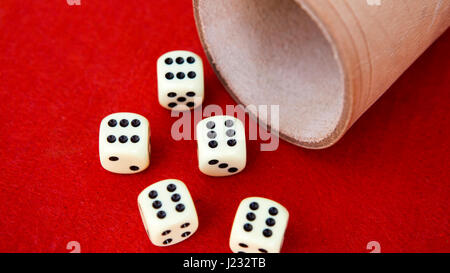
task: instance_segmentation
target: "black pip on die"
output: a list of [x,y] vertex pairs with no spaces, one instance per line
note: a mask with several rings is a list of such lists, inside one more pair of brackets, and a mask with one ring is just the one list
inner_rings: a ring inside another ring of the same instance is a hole
[[283,243],[285,231],[287,226],[289,215],[288,211],[283,206],[276,202],[265,198],[257,197],[250,197],[243,200],[239,206],[232,227],[229,244],[232,251],[236,253],[244,252],[247,253],[279,253]]
[[137,173],[146,169],[150,162],[150,128],[148,120],[143,116],[133,113],[122,112],[112,114],[106,117],[101,121],[99,135],[99,154],[102,167],[109,171],[116,173],[127,174]]
[[165,54],[160,57],[157,62],[158,99],[161,106],[167,109],[177,111],[183,111],[195,108],[202,104],[204,97],[204,85],[203,64],[201,58],[194,53],[187,51],[180,51],[172,51]]
[[141,192],[138,197],[138,204],[143,223],[150,239],[153,244],[157,246],[169,246],[180,242],[192,236],[198,227],[198,218],[192,198],[185,184],[179,180],[173,179],[168,179],[152,184]]
[[246,167],[246,144],[245,129],[242,122],[238,119],[232,116],[215,116],[204,119],[196,125],[198,163],[200,171],[207,175],[214,176],[229,176],[240,172]]

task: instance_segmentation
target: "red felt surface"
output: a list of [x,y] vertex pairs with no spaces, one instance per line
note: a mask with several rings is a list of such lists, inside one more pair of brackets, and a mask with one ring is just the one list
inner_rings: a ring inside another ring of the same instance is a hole
[[[264,196],[278,201],[288,208],[291,215],[283,248],[283,252],[368,252],[365,247],[369,241],[379,241],[382,252],[425,252],[450,251],[449,200],[450,88],[450,32],[443,35],[392,87],[356,124],[338,144],[326,150],[315,151],[298,148],[283,141],[275,152],[259,152],[259,141],[248,141],[248,166],[240,175],[217,179],[203,175],[197,169],[195,141],[174,141],[169,134],[174,119],[169,112],[158,105],[156,97],[156,58],[168,50],[185,49],[199,53],[205,59],[206,104],[228,105],[234,103],[219,82],[206,60],[197,35],[190,0],[128,1],[81,0],[81,6],[68,6],[64,0],[40,1],[20,1],[6,0],[0,2],[0,162],[0,251],[15,252],[68,252],[65,245],[70,241],[79,241],[82,252],[229,252],[228,238],[235,211],[240,200],[249,196]],[[149,242],[141,222],[136,199],[140,191],[150,184],[166,178],[179,178],[187,183],[197,207],[201,227],[193,237],[175,246],[160,249]],[[152,129],[152,164],[145,172],[134,175],[116,175],[101,168],[98,156],[98,126],[104,116],[117,111],[129,111],[142,114],[150,120]]]

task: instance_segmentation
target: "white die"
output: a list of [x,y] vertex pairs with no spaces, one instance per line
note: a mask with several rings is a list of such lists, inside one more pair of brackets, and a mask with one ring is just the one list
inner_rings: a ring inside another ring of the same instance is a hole
[[148,120],[143,116],[133,113],[120,112],[109,115],[101,121],[99,135],[99,154],[102,167],[111,172],[125,174],[137,173],[146,169],[150,162],[150,128]]
[[202,104],[204,97],[204,85],[203,64],[201,59],[197,54],[187,51],[178,50],[169,52],[161,56],[157,62],[158,99],[161,106],[167,109],[177,111],[183,111],[195,108]]
[[227,116],[215,116],[207,118],[198,123],[196,127],[198,162],[200,171],[207,175],[214,176],[229,176],[240,172],[246,167],[246,144],[245,129],[242,122],[238,119],[232,116]]
[[138,205],[145,228],[152,243],[157,246],[169,246],[180,242],[192,236],[198,227],[198,218],[192,198],[185,184],[179,180],[175,179],[168,179],[152,184],[141,192],[138,197]]
[[279,253],[283,243],[285,230],[287,226],[289,215],[288,211],[283,206],[276,202],[265,198],[257,197],[250,197],[243,200],[239,206],[232,227],[229,244],[232,252],[261,253]]

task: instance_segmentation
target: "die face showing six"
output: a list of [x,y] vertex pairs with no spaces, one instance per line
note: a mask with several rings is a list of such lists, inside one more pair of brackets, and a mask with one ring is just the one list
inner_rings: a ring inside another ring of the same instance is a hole
[[150,162],[150,128],[148,120],[139,114],[122,112],[109,115],[101,121],[99,133],[99,154],[102,167],[111,172],[123,174],[129,174],[141,172],[147,168]]
[[180,242],[192,236],[198,228],[198,218],[192,198],[185,184],[179,180],[173,179],[168,179],[152,184],[141,192],[138,197],[138,205],[145,228],[150,239],[153,244],[159,246],[169,246]]
[[184,111],[196,108],[202,104],[204,97],[204,82],[203,63],[201,59],[197,54],[187,51],[178,50],[169,52],[163,55],[158,59],[157,64],[158,98],[160,105],[167,109],[177,111]]
[[284,239],[284,234],[287,226],[289,215],[288,211],[283,206],[276,202],[269,199],[258,197],[250,197],[243,200],[239,206],[234,220],[229,241],[230,247],[233,252],[260,253],[279,253]]
[[200,171],[207,175],[214,176],[227,176],[239,173],[246,167],[246,144],[245,129],[243,123],[238,119],[232,116],[223,116],[215,116],[207,118],[198,123],[196,127],[198,162]]
[[[141,217],[150,241],[157,246],[169,246],[190,238],[198,229],[199,222],[193,200],[186,185],[178,179],[168,179],[152,184],[138,195],[138,205]],[[124,112],[110,114],[101,121],[99,135],[99,154],[102,167],[114,173],[129,174],[141,172],[149,166],[151,146],[150,141],[150,125],[147,119],[139,114]],[[280,253],[289,216],[288,210],[276,202],[262,197],[248,197],[240,203],[234,219],[229,242],[232,252],[261,253]],[[246,144],[245,127],[240,120],[232,116],[212,116],[199,122],[196,127],[198,163],[200,171],[209,176],[229,176],[240,172],[246,167]],[[196,108],[204,102],[204,85],[203,64],[201,58],[193,52],[179,50],[168,52],[160,57],[157,62],[158,98],[160,105],[167,109],[177,111],[184,111]]]

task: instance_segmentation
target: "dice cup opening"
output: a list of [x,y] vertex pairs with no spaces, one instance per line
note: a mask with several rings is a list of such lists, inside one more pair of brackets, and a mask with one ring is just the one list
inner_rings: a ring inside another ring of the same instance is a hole
[[[297,145],[309,148],[324,148],[335,144],[351,126],[439,36],[450,27],[450,1],[435,0],[421,1],[383,1],[288,0],[193,0],[195,17],[199,34],[210,63],[225,87],[237,102],[246,105],[280,105],[279,133],[282,138]],[[264,116],[258,116],[250,107],[250,114],[257,117],[261,123],[270,125]]]
[[[224,0],[204,1],[194,0],[194,9],[201,39],[211,64],[225,87],[237,102],[244,105],[279,105],[279,133],[282,138],[294,144],[310,148],[322,148],[333,144],[343,133],[349,118],[351,104],[347,103],[344,84],[344,77],[338,55],[328,35],[313,16],[294,0],[262,0],[228,1]],[[259,116],[259,122],[270,125],[265,116]],[[250,110],[251,115],[257,118],[257,113]]]

